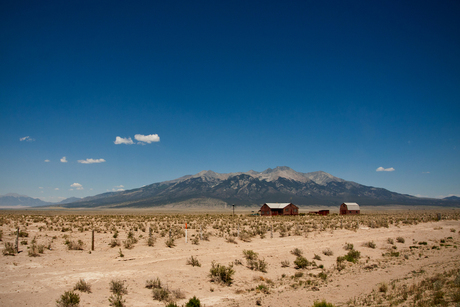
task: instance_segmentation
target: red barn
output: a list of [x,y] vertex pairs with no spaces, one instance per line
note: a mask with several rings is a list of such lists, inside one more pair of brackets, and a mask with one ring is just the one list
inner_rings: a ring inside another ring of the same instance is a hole
[[298,215],[298,207],[291,203],[266,203],[260,208],[261,216],[287,215]]
[[347,203],[342,203],[340,207],[340,215],[356,214],[360,214],[360,209],[358,204],[356,203],[351,203],[345,202]]

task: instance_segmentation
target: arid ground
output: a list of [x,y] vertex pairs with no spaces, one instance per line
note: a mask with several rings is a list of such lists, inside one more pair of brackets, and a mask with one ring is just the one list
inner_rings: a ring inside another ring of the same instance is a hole
[[[164,306],[172,300],[180,306],[196,295],[202,306],[312,306],[314,302],[324,300],[337,306],[434,306],[455,306],[460,300],[460,221],[460,210],[451,209],[442,211],[401,211],[373,213],[349,217],[334,215],[324,217],[307,215],[294,217],[258,217],[242,214],[233,217],[228,214],[139,214],[133,215],[98,212],[73,214],[58,212],[0,212],[2,239],[1,247],[4,252],[0,257],[0,306],[56,306],[56,301],[67,291],[73,290],[78,281],[82,279],[91,287],[90,293],[74,290],[80,296],[80,306],[109,306],[110,284],[113,280],[122,281],[127,288],[127,293],[121,296],[125,306]],[[210,276],[210,270],[219,264],[235,271],[226,284]],[[153,293],[159,289],[146,289],[146,282],[159,280],[166,296],[163,301],[155,300]],[[19,254],[7,255],[7,243],[15,243],[17,226],[20,230]],[[188,264],[192,256],[201,266]],[[90,249],[93,229],[95,238],[93,251]],[[173,241],[170,248],[166,244],[171,234]],[[442,219],[438,221],[437,212],[442,212]],[[185,222],[187,226],[187,244],[185,240]],[[254,260],[247,260],[252,253]]]

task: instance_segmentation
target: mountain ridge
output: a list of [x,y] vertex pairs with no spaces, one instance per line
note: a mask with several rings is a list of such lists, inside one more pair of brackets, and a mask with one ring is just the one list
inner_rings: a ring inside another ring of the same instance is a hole
[[307,173],[297,172],[286,166],[279,166],[273,169],[269,168],[261,172],[254,171],[229,173],[217,173],[211,170],[205,170],[193,175],[188,175],[172,180],[157,183],[130,190],[105,193],[81,199],[77,202],[63,205],[67,207],[117,207],[121,208],[138,207],[154,207],[173,204],[193,199],[213,199],[217,202],[247,206],[261,205],[266,202],[293,202],[300,206],[313,205],[336,206],[345,201],[352,201],[367,205],[385,205],[390,204],[409,205],[413,204],[430,205],[451,205],[452,202],[435,199],[422,199],[414,196],[392,192],[386,189],[363,185],[336,177],[323,171],[318,171]]

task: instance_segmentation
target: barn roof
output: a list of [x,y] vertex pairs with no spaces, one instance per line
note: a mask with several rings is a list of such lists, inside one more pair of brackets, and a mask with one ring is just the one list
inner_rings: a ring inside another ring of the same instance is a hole
[[289,205],[291,203],[266,203],[267,206],[272,209],[282,209]]
[[357,203],[351,202],[345,202],[344,204],[346,205],[348,210],[360,210],[359,205]]

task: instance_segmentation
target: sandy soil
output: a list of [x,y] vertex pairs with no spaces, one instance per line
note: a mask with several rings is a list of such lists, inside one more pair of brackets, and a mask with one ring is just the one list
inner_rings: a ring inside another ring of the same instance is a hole
[[[390,283],[392,280],[410,278],[414,272],[423,270],[427,276],[445,270],[460,267],[460,250],[453,245],[460,244],[460,222],[452,220],[443,221],[376,228],[361,227],[357,231],[339,230],[320,232],[309,232],[308,235],[280,237],[277,232],[272,239],[269,232],[264,239],[255,236],[249,243],[236,239],[237,244],[229,243],[223,238],[211,236],[209,241],[200,241],[199,245],[191,244],[190,239],[196,230],[188,230],[188,244],[184,238],[176,240],[176,247],[168,248],[164,243],[167,237],[158,237],[154,247],[147,246],[148,232],[136,231],[136,237],[142,236],[132,250],[121,247],[124,257],[119,257],[119,247],[112,248],[108,245],[112,238],[111,232],[95,234],[95,250],[91,252],[91,232],[69,232],[38,230],[39,224],[28,225],[28,245],[20,245],[20,253],[15,256],[0,256],[0,306],[55,306],[58,298],[66,291],[72,289],[80,278],[92,284],[92,293],[80,293],[80,306],[109,306],[108,298],[111,294],[109,284],[112,279],[124,280],[128,288],[128,294],[124,296],[127,306],[165,306],[165,303],[153,300],[151,290],[145,288],[146,280],[158,278],[171,289],[179,289],[185,293],[186,298],[178,301],[178,305],[185,303],[191,297],[196,296],[201,300],[202,306],[302,306],[312,306],[314,301],[325,299],[329,302],[341,306],[354,297],[369,293],[382,282]],[[211,282],[209,276],[212,260],[225,265],[234,262],[238,258],[243,264],[234,266],[235,272],[233,285],[227,286]],[[298,270],[294,268],[293,262],[296,257],[289,252],[295,248],[301,249],[308,260],[312,261],[316,253],[322,259],[314,261],[319,265],[323,265],[327,277],[326,282],[316,276],[323,269],[317,268]],[[358,264],[347,263],[347,268],[341,271],[335,269],[337,257],[347,253],[343,247],[345,243],[351,243],[362,253]],[[243,250],[252,250],[268,263],[267,273],[253,271],[246,267]],[[37,242],[46,245],[51,242],[51,250],[47,250],[38,257],[29,257],[27,250],[33,237],[37,237]],[[72,240],[81,240],[86,243],[83,251],[67,250],[64,234]],[[3,242],[14,242],[13,228],[3,224]],[[387,238],[393,238],[401,257],[382,256],[392,250]],[[440,240],[453,236],[451,246],[431,249],[433,245],[439,246]],[[200,261],[202,267],[193,267],[185,263],[192,255]],[[364,247],[363,243],[373,240],[376,245],[375,249]],[[268,286],[269,294],[256,289],[260,284]],[[417,242],[427,242],[426,246],[419,245],[418,249],[409,249]],[[321,252],[327,248],[333,251],[333,256],[326,256]],[[290,267],[281,267],[282,260],[290,260]],[[295,272],[304,272],[303,278],[294,278]],[[125,240],[127,233],[120,232],[119,241]],[[406,243],[396,243],[396,237],[403,237]]]

